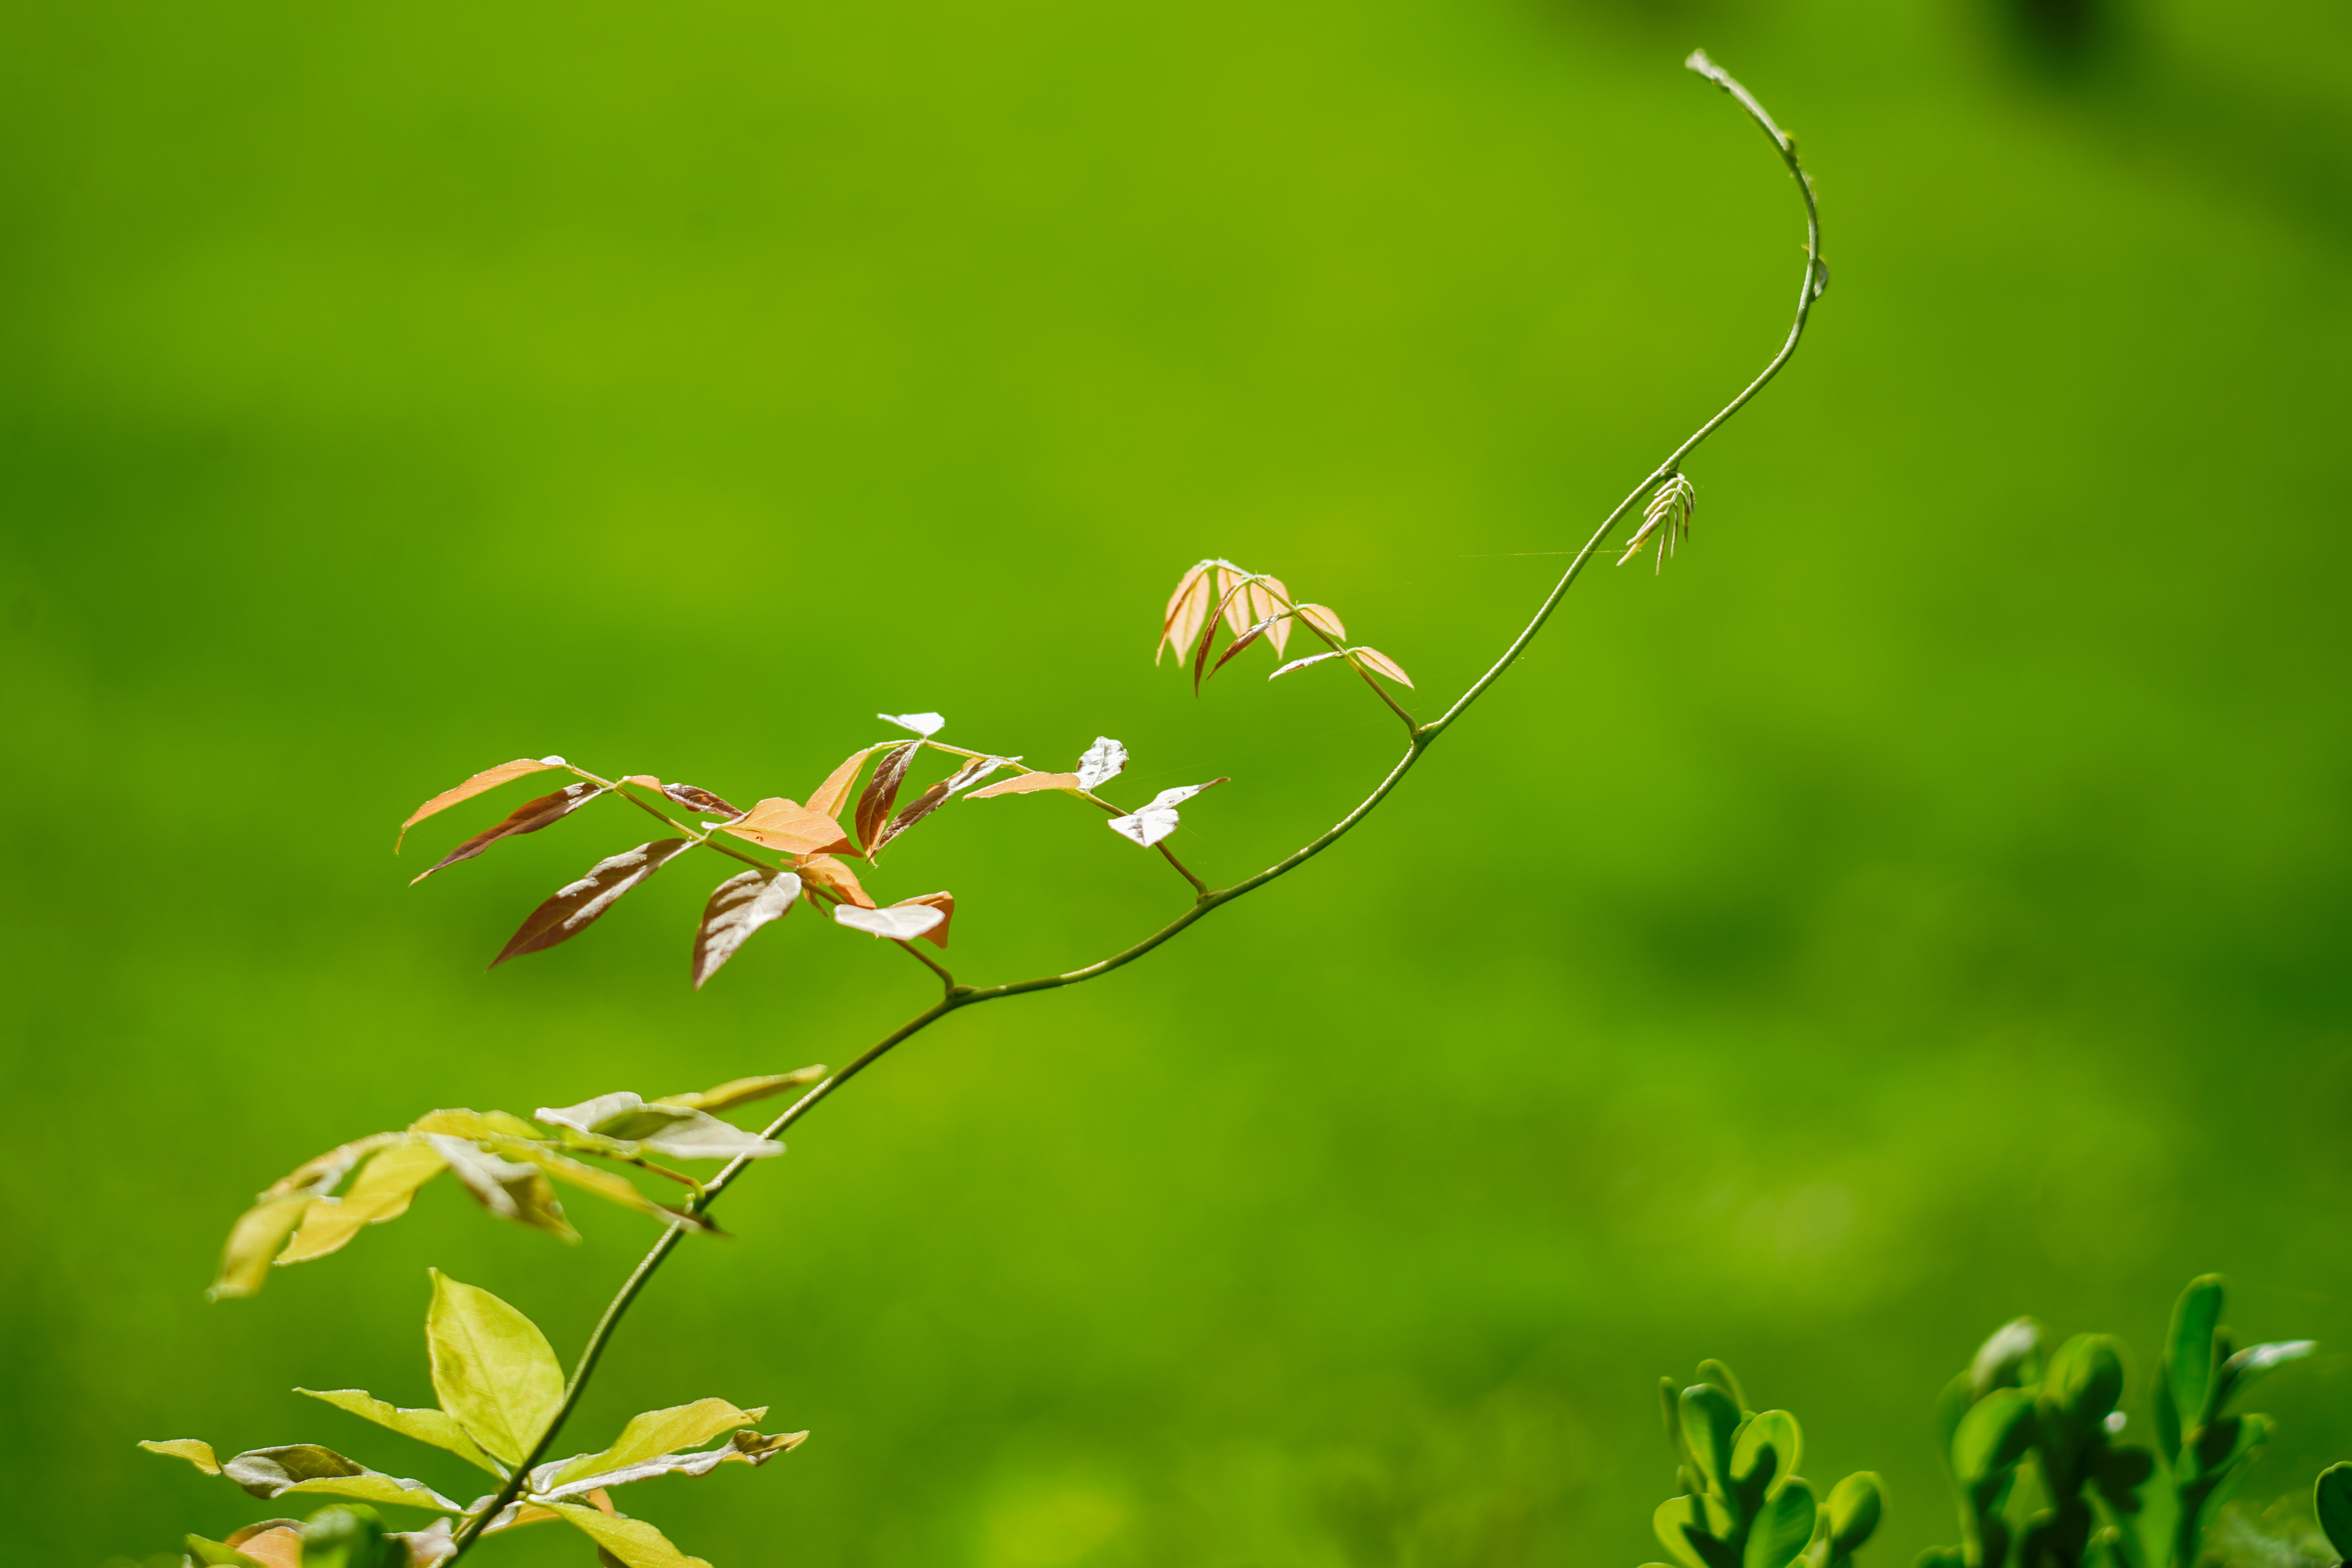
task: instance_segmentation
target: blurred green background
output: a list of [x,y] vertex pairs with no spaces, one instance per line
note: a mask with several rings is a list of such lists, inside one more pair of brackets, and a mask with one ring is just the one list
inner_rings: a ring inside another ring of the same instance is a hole
[[[1199,703],[1148,648],[1178,570],[1206,552],[1278,573],[1407,665],[1431,710],[1475,677],[1600,512],[1768,356],[1799,276],[1797,204],[1756,132],[1677,61],[1704,43],[1798,132],[1821,179],[1834,284],[1789,376],[1699,455],[1696,538],[1665,574],[1595,572],[1526,661],[1342,848],[1107,983],[958,1016],[830,1104],[726,1205],[737,1242],[688,1247],[622,1335],[575,1432],[585,1447],[640,1407],[721,1394],[816,1435],[786,1463],[642,1489],[629,1505],[719,1563],[1055,1568],[1638,1563],[1671,1478],[1650,1385],[1712,1353],[1806,1422],[1811,1475],[1876,1467],[1894,1489],[1881,1568],[1954,1533],[1925,1432],[1933,1391],[2010,1314],[2125,1333],[2143,1356],[2191,1272],[2227,1270],[2241,1330],[2329,1342],[2257,1401],[2287,1425],[2249,1495],[2284,1494],[2352,1449],[2345,741],[2346,367],[2352,344],[2352,19],[2320,0],[1211,0],[1191,5],[414,5],[83,3],[0,13],[0,458],[9,1138],[0,1479],[14,1562],[97,1565],[270,1511],[133,1440],[321,1441],[459,1489],[459,1467],[286,1391],[355,1385],[421,1404],[426,1265],[508,1295],[571,1352],[650,1227],[583,1201],[579,1248],[489,1222],[444,1183],[406,1219],[238,1304],[200,1300],[225,1226],[250,1193],[317,1149],[445,1104],[518,1109],[842,1059],[929,994],[898,955],[795,915],[698,995],[684,978],[692,916],[720,867],[682,861],[574,945],[483,973],[531,903],[641,829],[604,807],[412,890],[404,879],[521,793],[453,813],[395,863],[392,827],[419,799],[497,760],[551,752],[745,795],[804,793],[887,711],[939,708],[952,737],[1061,766],[1098,732],[1133,748],[1128,795],[1231,773],[1188,816],[1181,851],[1230,881],[1339,814],[1388,762],[1389,721],[1328,670],[1265,686],[1258,654]],[[956,805],[886,858],[885,892],[957,891],[956,967],[981,982],[1088,960],[1181,906],[1175,879],[1066,801]],[[576,1536],[533,1531],[496,1562],[581,1563]]]

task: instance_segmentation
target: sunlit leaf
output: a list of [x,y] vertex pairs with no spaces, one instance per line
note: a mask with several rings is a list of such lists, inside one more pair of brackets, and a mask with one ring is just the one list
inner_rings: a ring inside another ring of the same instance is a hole
[[1414,685],[1402,667],[1387,656],[1373,648],[1360,646],[1348,650],[1356,660],[1374,673],[1394,679],[1409,687]]
[[939,910],[942,917],[937,925],[922,933],[923,940],[929,941],[943,950],[948,946],[949,930],[954,911],[954,900],[951,892],[939,891],[898,900],[893,908],[927,907]]
[[1121,773],[1129,762],[1129,753],[1121,742],[1099,735],[1080,757],[1075,777],[1079,789],[1092,791]]
[[834,908],[834,918],[838,924],[867,932],[880,939],[908,941],[925,934],[946,921],[945,911],[927,905],[895,905],[887,909],[870,910],[843,903]]
[[1218,569],[1219,608],[1230,635],[1238,636],[1259,617],[1255,612],[1255,579],[1253,575],[1227,563]]
[[428,1134],[427,1139],[474,1199],[493,1215],[551,1234],[567,1242],[577,1242],[579,1233],[567,1222],[546,1173],[535,1163],[509,1161],[484,1152],[468,1140],[441,1134]]
[[783,1152],[783,1146],[739,1129],[695,1108],[646,1102],[632,1091],[615,1091],[568,1108],[541,1108],[533,1114],[543,1122],[633,1143],[639,1148],[677,1157],[720,1159],[772,1157]]
[[973,791],[970,799],[988,798],[1052,790],[1059,790],[1075,793],[1084,788],[1076,773],[1031,772],[1024,773]]
[[1328,651],[1306,657],[1282,665],[1269,675],[1268,679],[1277,679],[1286,674],[1343,656],[1336,651]]
[[279,1247],[297,1229],[314,1197],[307,1192],[261,1199],[236,1221],[225,1247],[218,1275],[206,1294],[215,1300],[249,1296],[260,1289]]
[[811,882],[831,896],[862,908],[872,909],[875,905],[849,867],[830,855],[818,854],[802,857],[797,862],[797,869],[806,882]]
[[573,783],[554,793],[526,803],[501,822],[465,841],[412,880],[412,885],[451,865],[479,856],[491,845],[505,838],[536,832],[547,827],[604,792],[601,786],[585,783]]
[[361,1390],[315,1391],[298,1387],[294,1392],[315,1398],[400,1434],[446,1450],[501,1479],[508,1473],[483,1451],[453,1416],[439,1409],[411,1409],[396,1407]]
[[1295,609],[1287,587],[1278,579],[1269,576],[1263,579],[1257,593],[1260,620],[1273,620],[1266,636],[1278,659],[1284,654],[1291,629],[1290,615]]
[[711,1568],[706,1561],[684,1554],[654,1527],[645,1521],[609,1515],[596,1510],[565,1501],[549,1505],[562,1519],[576,1527],[628,1568]]
[[543,759],[519,759],[482,771],[458,785],[438,795],[419,806],[401,826],[395,847],[395,853],[408,828],[443,810],[521,776],[565,765],[562,757],[553,756]]
[[189,1560],[210,1568],[268,1568],[224,1542],[211,1541],[194,1534],[183,1536]]
[[893,810],[910,763],[920,750],[920,742],[907,742],[883,752],[856,804],[854,825],[856,837],[871,853]]
[[1178,828],[1180,818],[1175,806],[1202,791],[1229,781],[1222,777],[1198,786],[1181,786],[1160,792],[1154,799],[1133,814],[1110,818],[1108,825],[1112,830],[1148,848],[1156,845]]
[[678,854],[691,846],[691,839],[669,838],[648,842],[595,862],[583,878],[562,886],[530,913],[492,962],[492,969],[516,956],[544,950],[570,940],[596,921],[620,900]]
[[1167,604],[1161,639],[1155,648],[1155,666],[1163,652],[1171,647],[1179,654],[1180,662],[1187,656],[1213,602],[1214,587],[1209,573],[1215,563],[1204,562],[1186,570]]
[[661,1097],[653,1104],[682,1106],[716,1113],[822,1080],[828,1071],[823,1064],[814,1064],[789,1073],[737,1079],[700,1092]]
[[691,966],[693,984],[698,989],[729,960],[755,931],[784,915],[802,893],[802,879],[793,872],[751,868],[720,882],[706,904],[695,941]]
[[562,1400],[564,1383],[562,1368],[545,1337],[527,1317],[491,1293],[453,1279],[432,1269],[433,1297],[426,1322],[432,1380],[440,1405],[493,1457],[511,1466],[521,1462],[537,1442]]
[[734,817],[742,815],[740,810],[712,792],[684,784],[669,783],[656,786],[669,798],[703,815],[726,817]]
[[841,826],[830,815],[799,805],[784,797],[771,797],[761,801],[742,817],[721,826],[719,830],[756,842],[767,847],[794,854],[826,853],[854,847]]
[[657,1457],[698,1445],[729,1431],[755,1425],[765,1415],[765,1407],[745,1411],[722,1399],[708,1398],[687,1405],[643,1413],[632,1417],[617,1439],[603,1452],[580,1456],[560,1466],[547,1485],[559,1486],[604,1471],[621,1469]]
[[462,1108],[446,1108],[430,1111],[413,1123],[410,1131],[420,1133],[436,1133],[465,1139],[510,1138],[535,1139],[543,1135],[527,1121],[504,1111],[479,1112]]
[[427,1143],[420,1142],[397,1146],[377,1152],[361,1171],[349,1190],[340,1197],[320,1197],[310,1206],[290,1243],[275,1260],[280,1266],[315,1259],[341,1249],[365,1226],[387,1222],[407,1212],[415,1191],[446,1167],[441,1154]]
[[848,799],[857,775],[866,759],[881,747],[866,747],[854,753],[835,769],[809,798],[808,808],[837,819]]
[[684,1454],[666,1453],[623,1467],[599,1469],[572,1481],[557,1484],[538,1494],[541,1501],[551,1503],[564,1498],[669,1474],[697,1477],[709,1474],[724,1463],[738,1462],[756,1467],[799,1446],[809,1435],[805,1432],[766,1436],[754,1432],[737,1432],[728,1444],[709,1450]]
[[221,1475],[222,1469],[210,1445],[199,1439],[170,1439],[166,1440],[142,1440],[137,1446],[142,1449],[158,1454],[184,1459],[207,1475]]
[[1328,606],[1318,604],[1297,605],[1297,614],[1307,624],[1336,641],[1345,643],[1347,635],[1343,622],[1336,611]]
[[877,717],[927,739],[944,727],[946,721],[942,715],[933,712],[900,714],[877,714]]

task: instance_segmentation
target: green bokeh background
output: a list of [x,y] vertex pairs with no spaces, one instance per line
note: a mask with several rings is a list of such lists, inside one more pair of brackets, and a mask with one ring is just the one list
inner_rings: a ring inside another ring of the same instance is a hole
[[[1765,96],[1818,167],[1835,280],[1792,372],[1699,456],[1696,541],[1665,574],[1597,572],[1493,698],[1340,849],[1109,982],[958,1016],[830,1104],[727,1204],[736,1242],[688,1247],[622,1335],[581,1419],[583,1447],[635,1409],[717,1393],[816,1434],[786,1463],[641,1489],[630,1505],[722,1568],[1634,1564],[1671,1481],[1650,1384],[1714,1353],[1807,1423],[1810,1474],[1876,1467],[1894,1490],[1878,1565],[1954,1533],[1924,1431],[1933,1390],[2008,1315],[2152,1341],[2189,1274],[2227,1270],[2241,1330],[2352,1347],[2344,617],[2352,22],[2315,1],[1212,0],[1194,5],[312,5],[92,0],[0,12],[0,605],[9,1127],[0,1431],[10,1562],[97,1565],[268,1510],[131,1443],[191,1434],[231,1448],[310,1438],[459,1489],[461,1468],[286,1391],[353,1385],[421,1404],[426,1265],[509,1296],[570,1352],[650,1227],[583,1201],[579,1248],[496,1225],[440,1187],[406,1220],[234,1305],[199,1299],[225,1225],[251,1191],[320,1147],[446,1104],[519,1109],[844,1058],[927,994],[897,954],[795,915],[698,995],[684,983],[688,929],[717,868],[683,861],[574,945],[487,974],[481,966],[535,900],[640,831],[605,807],[411,890],[390,829],[424,795],[522,752],[798,797],[890,710],[939,708],[957,738],[1058,765],[1099,732],[1133,748],[1129,794],[1231,773],[1187,818],[1181,852],[1229,881],[1331,820],[1384,768],[1395,737],[1344,679],[1227,675],[1202,702],[1147,657],[1161,596],[1205,552],[1276,572],[1407,664],[1431,710],[1475,676],[1592,520],[1769,353],[1798,279],[1796,203],[1754,130],[1676,61],[1702,42]],[[1003,979],[1096,957],[1181,907],[1174,879],[1066,801],[956,805],[887,860],[882,891],[956,890],[959,973]],[[2335,1353],[2264,1386],[2286,1429],[2249,1495],[2283,1495],[2352,1448],[2352,1362]],[[578,1537],[537,1531],[496,1562],[582,1563]],[[480,804],[420,833],[436,851],[504,807]]]

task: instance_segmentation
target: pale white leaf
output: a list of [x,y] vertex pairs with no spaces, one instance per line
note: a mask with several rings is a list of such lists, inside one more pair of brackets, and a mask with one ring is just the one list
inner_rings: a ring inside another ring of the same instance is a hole
[[1129,759],[1127,749],[1117,740],[1098,736],[1093,745],[1083,753],[1075,773],[1080,788],[1091,791],[1116,776],[1124,769]]
[[567,1108],[538,1108],[533,1116],[543,1123],[568,1128],[595,1139],[681,1158],[734,1159],[772,1157],[784,1152],[784,1145],[749,1133],[699,1110],[683,1106],[647,1102],[633,1091],[614,1091]]
[[756,1467],[796,1447],[809,1436],[804,1432],[767,1436],[749,1431],[736,1433],[728,1443],[711,1449],[678,1454],[668,1454],[578,1479],[532,1496],[534,1501],[551,1502],[578,1496],[603,1488],[609,1488],[667,1474],[699,1477],[728,1462],[741,1462]]
[[933,712],[894,714],[877,714],[878,718],[923,737],[928,738],[941,729],[946,721],[942,715]]
[[1148,806],[1135,813],[1110,818],[1107,825],[1112,830],[1147,848],[1154,846],[1174,832],[1180,825],[1179,813],[1172,808],[1156,808]]
[[1338,652],[1326,651],[1284,664],[1279,667],[1269,675],[1269,680],[1279,678],[1284,675],[1340,656]]
[[922,905],[897,906],[886,909],[866,910],[845,904],[835,906],[834,919],[843,926],[869,932],[876,937],[907,942],[925,934],[947,918],[940,910]]

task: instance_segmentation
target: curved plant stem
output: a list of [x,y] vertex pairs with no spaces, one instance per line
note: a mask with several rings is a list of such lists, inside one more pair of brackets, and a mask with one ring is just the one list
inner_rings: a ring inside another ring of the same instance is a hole
[[[1167,924],[1118,952],[1072,971],[983,987],[952,984],[938,1003],[914,1016],[809,1090],[762,1129],[762,1137],[774,1139],[841,1087],[901,1043],[961,1007],[1091,981],[1141,958],[1212,912],[1296,869],[1345,836],[1384,800],[1445,730],[1451,727],[1521,655],[1619,521],[1656,485],[1678,470],[1681,461],[1767,385],[1793,355],[1826,280],[1816,199],[1793,142],[1742,85],[1697,50],[1685,63],[1733,97],[1770,140],[1799,186],[1807,219],[1806,262],[1794,319],[1786,340],[1765,368],[1718,412],[1675,448],[1603,519],[1531,617],[1492,666],[1438,719],[1416,725],[1383,689],[1381,693],[1408,723],[1410,739],[1404,753],[1362,801],[1332,826],[1273,865],[1227,888],[1212,891],[1185,871],[1201,891],[1194,904]],[[457,1533],[450,1563],[471,1548],[490,1519],[522,1493],[532,1468],[541,1464],[583,1392],[620,1321],[686,1231],[676,1225],[666,1229],[616,1292],[587,1341],[558,1409],[531,1451],[488,1504]],[[687,1208],[695,1215],[706,1212],[748,1166],[747,1159],[730,1161]]]

